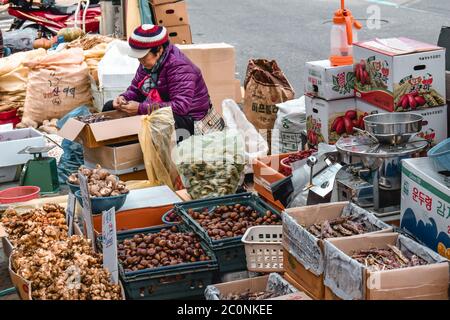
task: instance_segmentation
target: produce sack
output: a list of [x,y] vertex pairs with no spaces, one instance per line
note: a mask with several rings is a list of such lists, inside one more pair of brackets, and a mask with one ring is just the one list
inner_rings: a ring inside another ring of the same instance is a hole
[[247,164],[245,168],[245,174],[253,173],[252,161],[259,157],[263,157],[267,155],[268,151],[268,144],[251,123],[247,119],[244,114],[234,100],[230,99],[225,99],[222,103],[223,118],[228,129],[235,129],[239,131],[245,142],[245,160]]
[[183,183],[192,199],[213,198],[235,193],[238,187],[245,168],[245,150],[244,141],[239,131],[231,129],[226,129],[223,131],[210,133],[205,135],[194,135],[178,144],[175,157],[177,167]]
[[305,97],[303,96],[300,98],[287,101],[283,103],[277,104],[278,109],[277,116],[272,134],[271,147],[272,154],[277,154],[295,152],[302,149],[302,133],[306,128],[306,120]]
[[98,70],[98,64],[103,57],[106,51],[107,47],[107,43],[100,43],[92,48],[84,51],[84,55],[85,61],[88,66],[91,75],[94,79],[95,80],[97,85],[99,85]]
[[92,105],[92,97],[90,87],[89,70],[84,60],[83,49],[75,48],[25,62],[24,65],[30,68],[28,79],[28,83],[24,108],[24,118],[28,118],[40,123],[47,119],[60,118],[75,108],[81,105]]
[[3,103],[8,102],[14,103],[12,102],[24,103],[26,94],[27,82],[29,71],[28,67],[23,65],[24,62],[37,57],[42,57],[46,55],[45,49],[38,49],[36,50],[16,53],[7,57],[0,59],[0,99]]
[[148,115],[142,117],[141,128],[138,136],[144,158],[144,162],[150,186],[166,185],[176,192],[178,175],[177,169],[171,158],[172,151],[176,144],[175,131],[175,123],[171,108],[161,108]]
[[247,68],[246,77],[244,83],[245,90],[244,105],[244,112],[247,118],[260,132],[271,147],[271,134],[277,114],[278,108],[276,104],[294,99],[295,94],[294,90],[286,77],[274,60],[270,61],[265,59],[257,59],[255,60],[250,60]]

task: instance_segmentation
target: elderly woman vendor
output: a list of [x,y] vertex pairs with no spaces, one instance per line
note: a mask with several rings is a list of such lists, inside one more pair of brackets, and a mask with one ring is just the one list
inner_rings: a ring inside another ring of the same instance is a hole
[[128,41],[129,47],[129,56],[139,59],[140,65],[133,80],[125,93],[105,104],[103,111],[115,109],[125,112],[129,115],[148,114],[157,109],[171,107],[175,123],[175,128],[188,130],[190,134],[200,134],[212,131],[224,129],[224,121],[214,110],[211,104],[207,87],[201,73],[200,69],[191,62],[177,47],[169,43],[168,33],[165,27],[148,24],[144,24],[135,29]]

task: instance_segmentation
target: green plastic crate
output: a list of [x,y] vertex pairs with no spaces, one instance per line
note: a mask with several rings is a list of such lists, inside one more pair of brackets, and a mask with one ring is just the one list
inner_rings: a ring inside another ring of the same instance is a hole
[[206,208],[210,210],[217,206],[239,204],[253,207],[261,216],[268,210],[275,214],[281,218],[280,213],[275,209],[269,205],[256,195],[252,193],[243,193],[211,199],[198,200],[177,204],[173,207],[181,217],[185,224],[201,237],[211,248],[214,252],[217,258],[219,266],[219,272],[224,273],[245,270],[247,266],[244,245],[241,240],[243,236],[218,240],[214,240],[210,238],[205,229],[194,219],[188,214],[188,210],[192,209],[196,211],[201,211]]
[[[131,272],[125,272],[119,263],[119,273],[127,298],[133,300],[160,300],[183,299],[189,299],[203,295],[206,286],[212,283],[214,275],[218,269],[217,259],[211,249],[201,240],[202,247],[213,260],[190,263],[186,263],[173,266],[168,266]],[[142,229],[119,233],[117,237],[119,242],[127,238],[131,238],[136,234],[142,233],[146,234],[151,233],[156,233],[163,229],[172,228],[165,226],[159,226],[145,229]]]

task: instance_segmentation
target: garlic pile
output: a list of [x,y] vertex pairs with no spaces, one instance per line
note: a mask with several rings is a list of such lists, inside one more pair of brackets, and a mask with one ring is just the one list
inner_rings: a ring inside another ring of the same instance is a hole
[[[83,166],[79,168],[78,172],[82,174],[88,178],[88,182],[89,192],[91,197],[103,197],[116,196],[130,192],[126,187],[125,182],[120,181],[118,177],[109,173],[109,171],[103,168],[97,164],[96,168],[92,170]],[[79,185],[78,173],[73,173],[68,177],[68,182],[71,184]]]
[[12,269],[20,276],[31,282],[31,290],[33,299],[46,300],[118,300],[122,299],[121,289],[119,285],[112,284],[110,280],[110,273],[102,267],[102,255],[93,252],[91,248],[91,241],[76,235],[69,238],[65,241],[58,241],[54,242],[47,248],[39,248],[33,252],[21,250],[15,251],[11,257]]

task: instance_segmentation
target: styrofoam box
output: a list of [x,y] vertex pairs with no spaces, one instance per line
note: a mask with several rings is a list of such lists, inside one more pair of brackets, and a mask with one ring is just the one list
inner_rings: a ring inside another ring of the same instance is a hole
[[91,89],[92,95],[94,99],[94,105],[95,109],[101,112],[105,103],[109,101],[114,99],[125,92],[127,88],[122,88],[124,87],[118,88],[99,88],[95,86],[92,86]]
[[12,165],[14,166],[10,166],[2,167],[0,169],[0,183],[2,183],[11,182],[19,179],[22,165]]
[[19,129],[0,132],[0,150],[2,150],[0,158],[0,167],[5,167],[23,164],[34,157],[32,155],[24,154],[18,154],[18,152],[30,146],[33,147],[42,147],[46,145],[45,139],[42,133],[32,128],[26,128],[24,129]]

